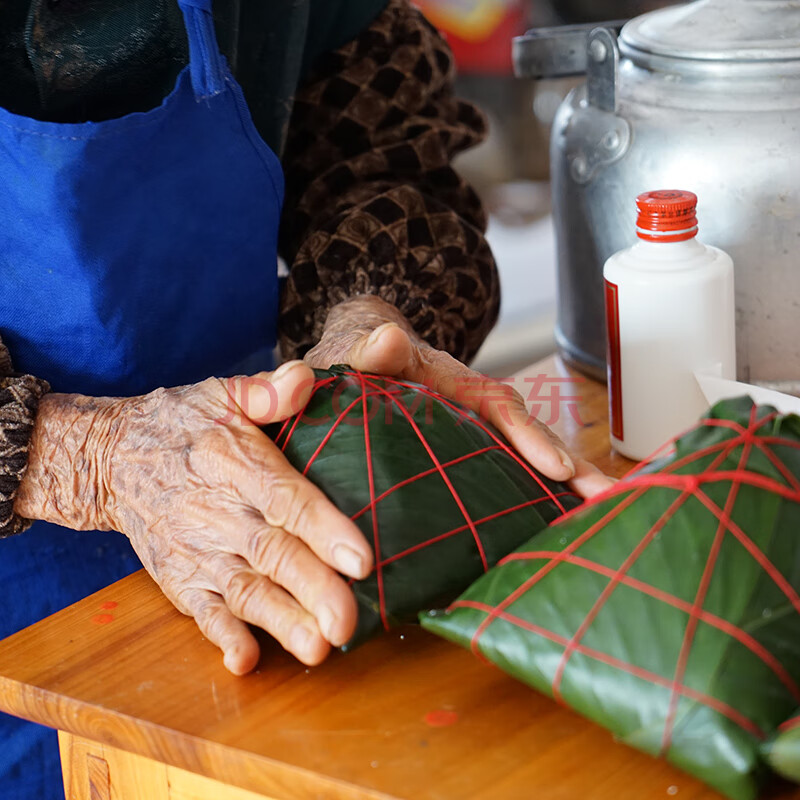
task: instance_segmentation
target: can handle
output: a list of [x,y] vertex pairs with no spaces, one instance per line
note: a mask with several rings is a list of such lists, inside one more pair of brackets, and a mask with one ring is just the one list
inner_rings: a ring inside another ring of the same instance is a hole
[[619,20],[602,23],[560,26],[533,29],[513,40],[512,51],[515,73],[517,77],[540,79],[571,77],[586,74],[590,64],[589,51],[589,41],[591,33],[598,29],[605,29],[616,37],[628,20]]
[[617,113],[617,83],[620,55],[617,35],[607,28],[594,28],[589,35],[587,46],[587,97],[590,104],[598,109],[612,113]]

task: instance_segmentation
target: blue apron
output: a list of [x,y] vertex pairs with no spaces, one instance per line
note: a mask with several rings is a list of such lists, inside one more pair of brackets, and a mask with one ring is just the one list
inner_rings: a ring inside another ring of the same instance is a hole
[[[0,109],[0,331],[18,370],[48,379],[54,391],[125,397],[158,388],[196,382],[210,376],[271,368],[277,317],[277,231],[284,188],[280,162],[256,132],[243,96],[218,50],[209,0],[178,0],[186,24],[191,60],[159,108],[98,123],[62,124],[27,119]],[[0,542],[0,584],[4,605],[0,619],[0,637],[5,637],[141,567],[126,538],[118,533],[76,532],[37,522],[29,532]],[[0,714],[0,800],[63,799],[55,733]]]

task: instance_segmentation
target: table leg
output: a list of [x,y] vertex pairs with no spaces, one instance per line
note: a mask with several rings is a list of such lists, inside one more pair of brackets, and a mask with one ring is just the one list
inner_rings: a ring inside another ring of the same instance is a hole
[[270,800],[274,799],[236,787],[138,755],[59,731],[59,743],[66,800]]

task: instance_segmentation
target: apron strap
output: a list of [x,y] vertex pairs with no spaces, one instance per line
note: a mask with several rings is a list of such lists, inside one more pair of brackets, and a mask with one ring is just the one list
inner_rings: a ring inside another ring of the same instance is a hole
[[225,78],[226,72],[223,58],[219,51],[212,15],[212,0],[178,0],[185,22],[189,46],[191,81],[196,98],[200,99],[221,93],[225,88]]

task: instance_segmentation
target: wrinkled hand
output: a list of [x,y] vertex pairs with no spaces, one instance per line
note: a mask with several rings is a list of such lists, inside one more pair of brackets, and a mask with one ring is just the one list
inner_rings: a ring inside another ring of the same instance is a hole
[[92,398],[70,395],[48,395],[42,402],[32,442],[28,469],[14,506],[18,514],[81,529],[114,529],[126,534],[149,573],[179,610],[193,617],[205,636],[224,651],[224,665],[238,675],[251,670],[259,659],[259,647],[246,622],[264,629],[307,665],[321,662],[331,647],[345,643],[354,631],[358,610],[352,592],[337,571],[357,579],[370,574],[373,553],[355,525],[289,465],[277,447],[254,425],[283,420],[305,407],[314,381],[310,369],[299,362],[288,363],[275,373],[227,380],[210,379],[197,385],[158,390],[136,398]]
[[406,320],[394,307],[374,296],[361,296],[341,303],[330,312],[321,341],[305,356],[306,363],[315,368],[326,368],[336,363],[347,364],[360,371],[387,375],[420,383],[469,407],[492,422],[530,463],[542,473],[553,480],[567,481],[578,494],[588,498],[609,488],[614,482],[585,460],[571,458],[561,440],[546,426],[529,416],[522,397],[509,385],[496,382],[470,369],[447,353],[434,349],[417,337]]

